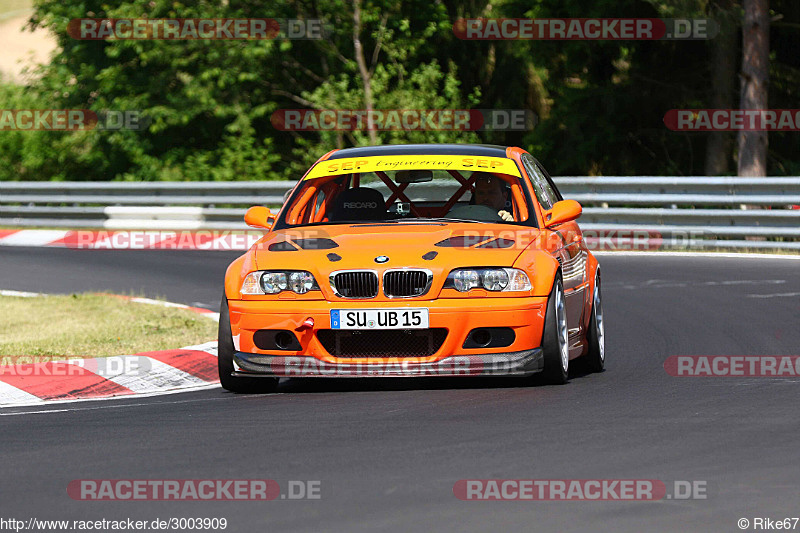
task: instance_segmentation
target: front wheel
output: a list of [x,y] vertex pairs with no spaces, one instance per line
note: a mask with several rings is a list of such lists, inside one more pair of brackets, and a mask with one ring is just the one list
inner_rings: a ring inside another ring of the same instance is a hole
[[218,367],[220,382],[223,388],[232,392],[243,393],[265,393],[274,392],[278,385],[278,378],[267,377],[259,378],[232,376],[234,370],[233,361],[233,356],[235,348],[233,343],[227,297],[223,295],[220,310],[218,337]]
[[568,332],[566,314],[566,305],[561,276],[557,274],[548,301],[545,319],[542,343],[544,362],[543,376],[547,382],[554,384],[563,384],[567,382],[569,369],[568,338]]

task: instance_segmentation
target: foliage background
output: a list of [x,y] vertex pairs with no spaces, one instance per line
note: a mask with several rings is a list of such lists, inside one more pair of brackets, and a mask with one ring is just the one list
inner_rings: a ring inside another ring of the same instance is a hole
[[[59,51],[50,63],[39,67],[28,86],[0,80],[0,109],[67,108],[142,110],[149,119],[144,131],[0,132],[0,180],[238,180],[297,179],[309,164],[332,148],[378,143],[431,142],[482,142],[523,146],[537,156],[554,175],[676,175],[735,174],[735,157],[732,134],[713,146],[707,133],[672,133],[661,120],[668,109],[713,107],[719,101],[738,107],[742,7],[738,0],[503,0],[490,4],[485,0],[228,0],[125,0],[111,5],[102,0],[35,0],[31,28],[46,28],[58,37]],[[464,41],[455,37],[451,24],[459,17],[705,17],[729,22],[730,38],[692,41]],[[377,132],[372,140],[367,132],[288,133],[274,129],[269,118],[278,109],[315,108],[364,109],[369,100],[376,109],[512,108],[531,109],[540,117],[537,127],[529,132]],[[324,40],[213,41],[79,41],[66,36],[66,22],[80,17],[109,18],[239,18],[256,17],[326,19],[331,34]],[[800,79],[800,1],[772,0],[769,108],[799,108],[797,95]],[[770,133],[768,169],[773,175],[800,175],[800,133]],[[728,57],[734,66],[723,84],[713,77],[720,57]],[[358,35],[367,75],[359,69]],[[722,162],[710,167],[708,161],[715,153]]]

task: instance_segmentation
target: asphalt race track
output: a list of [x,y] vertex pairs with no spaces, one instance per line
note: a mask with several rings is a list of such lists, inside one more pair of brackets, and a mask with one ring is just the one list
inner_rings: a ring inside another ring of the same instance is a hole
[[[86,520],[225,517],[231,532],[289,531],[504,531],[549,532],[576,531],[739,531],[738,519],[800,517],[798,443],[799,378],[692,378],[668,376],[662,364],[669,355],[800,355],[800,259],[602,255],[607,364],[605,373],[576,376],[565,386],[529,386],[513,379],[284,381],[275,395],[234,395],[219,389],[146,398],[71,403],[44,407],[5,409],[0,413],[2,452],[0,487],[4,518]],[[218,252],[116,251],[9,248],[0,250],[0,288],[47,292],[99,290],[129,291],[212,308],[218,306],[225,266],[236,255]],[[65,491],[69,481],[79,479],[274,479],[284,491],[290,480],[320,480],[321,500],[234,502],[73,501]],[[671,490],[675,480],[705,482],[707,499],[644,501],[462,501],[453,496],[453,484],[460,479],[659,479]]]

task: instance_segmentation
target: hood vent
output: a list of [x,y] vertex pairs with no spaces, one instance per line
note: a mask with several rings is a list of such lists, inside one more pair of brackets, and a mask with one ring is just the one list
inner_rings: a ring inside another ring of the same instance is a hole
[[295,251],[299,249],[310,250],[323,250],[337,248],[338,244],[333,240],[326,238],[311,238],[305,239],[287,240],[270,244],[268,248],[269,251]]
[[477,245],[493,238],[492,235],[481,236],[469,235],[463,235],[459,236],[454,236],[436,243],[435,246],[440,247],[446,247],[469,248]]
[[325,238],[310,238],[308,239],[301,239],[293,240],[292,242],[302,249],[309,250],[320,250],[337,248],[338,244],[331,239]]
[[506,239],[499,238],[486,243],[480,245],[475,248],[508,248],[512,247],[515,243],[515,241]]

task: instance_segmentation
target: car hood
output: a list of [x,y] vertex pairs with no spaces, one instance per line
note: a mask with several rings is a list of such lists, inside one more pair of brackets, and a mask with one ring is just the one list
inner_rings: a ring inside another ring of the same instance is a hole
[[538,229],[497,224],[450,223],[397,223],[393,224],[372,224],[319,226],[271,232],[252,249],[257,269],[302,269],[324,278],[333,271],[353,269],[374,269],[380,271],[390,268],[414,267],[430,269],[436,275],[456,267],[477,266],[511,266],[520,254],[538,235]]

